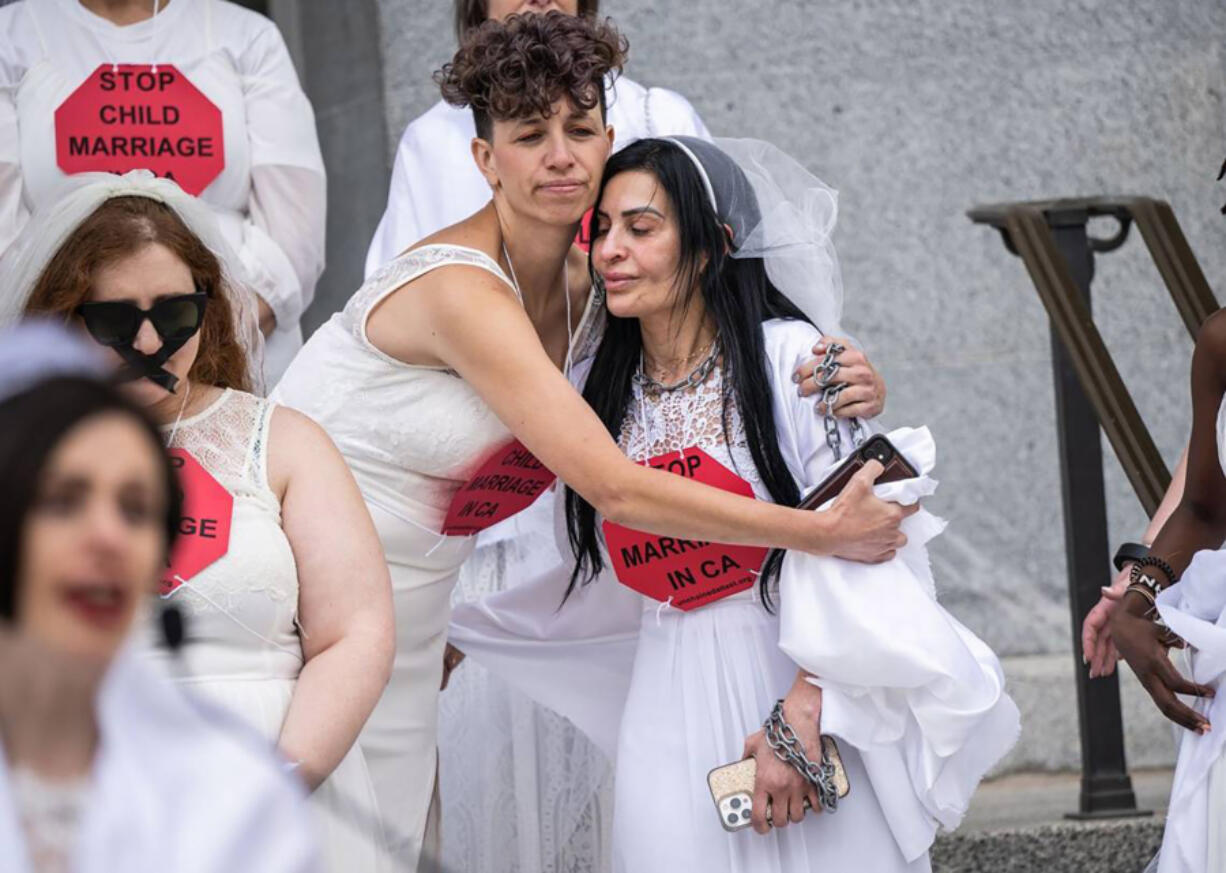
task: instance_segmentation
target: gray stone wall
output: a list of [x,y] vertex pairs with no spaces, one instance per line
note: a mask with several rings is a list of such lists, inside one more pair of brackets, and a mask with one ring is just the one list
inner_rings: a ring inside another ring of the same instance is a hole
[[[1213,179],[1226,151],[1223,101],[1226,6],[1215,0],[1039,0],[1022,4],[997,0],[864,0],[854,3],[607,0],[605,8],[631,39],[630,75],[643,83],[670,87],[689,97],[716,134],[765,137],[794,154],[842,193],[838,245],[847,291],[845,326],[863,341],[890,384],[887,425],[929,423],[938,438],[941,492],[929,505],[953,523],[933,549],[943,600],[1005,655],[1066,651],[1070,647],[1048,332],[1045,314],[1020,261],[1007,254],[995,233],[969,223],[964,210],[981,202],[1103,193],[1139,193],[1169,199],[1211,282],[1226,275],[1226,220],[1217,213],[1226,193]],[[1095,287],[1099,326],[1168,464],[1173,468],[1190,423],[1187,381],[1191,345],[1136,234],[1123,250],[1099,259]],[[390,155],[403,125],[438,98],[429,76],[453,51],[449,3],[379,0]],[[1139,536],[1146,519],[1106,444],[1112,542]]]

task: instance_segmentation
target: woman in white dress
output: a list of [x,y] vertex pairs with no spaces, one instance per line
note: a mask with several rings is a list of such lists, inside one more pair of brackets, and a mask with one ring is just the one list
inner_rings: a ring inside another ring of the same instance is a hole
[[235,290],[224,243],[209,210],[171,182],[138,170],[124,177],[93,173],[72,178],[63,196],[33,217],[14,272],[5,276],[6,313],[43,314],[81,324],[133,378],[129,391],[162,426],[166,443],[179,463],[186,502],[180,529],[189,548],[176,553],[162,580],[161,596],[188,619],[178,679],[247,721],[277,746],[312,791],[325,866],[337,872],[381,870],[382,838],[372,786],[355,738],[387,681],[393,633],[388,575],[370,519],[343,460],[320,428],[296,413],[247,392],[247,357],[234,335]]
[[[440,703],[441,800],[449,824],[443,851],[447,864],[472,873],[500,873],[512,857],[525,869],[565,869],[568,863],[587,863],[601,855],[611,783],[609,766],[584,738],[550,711],[538,707],[475,664],[452,675]],[[475,131],[472,111],[441,100],[406,126],[396,150],[386,210],[368,249],[366,277],[418,241],[478,211],[490,199],[490,186],[470,156]],[[454,600],[473,600],[515,583],[521,565],[538,562],[541,550],[554,549],[549,500],[480,533],[475,550],[461,569]],[[711,136],[697,111],[685,97],[667,88],[647,87],[622,75],[605,83],[609,124],[615,132],[613,152],[641,137],[669,135]],[[454,0],[455,30],[459,42],[488,19],[501,20],[514,13],[542,13],[555,10],[571,15],[596,16],[600,11],[598,0]],[[847,382],[836,411],[840,417],[873,417],[881,412],[886,386],[858,348],[845,341],[836,382]],[[595,785],[605,786],[588,808],[573,804],[573,797]],[[806,393],[812,390],[811,379],[803,383]]]
[[[992,651],[941,609],[933,596],[924,545],[942,526],[923,511],[903,524],[911,540],[892,560],[875,567],[801,554],[762,564],[766,550],[738,550],[690,542],[691,559],[651,572],[654,550],[667,555],[666,541],[608,523],[597,533],[598,511],[572,490],[566,500],[568,537],[579,558],[566,585],[556,572],[455,614],[452,632],[456,645],[515,682],[550,687],[543,698],[616,750],[612,867],[619,873],[652,873],[685,869],[734,873],[786,873],[815,870],[917,871],[930,869],[926,853],[938,826],[956,826],[981,776],[1016,740],[1019,719]],[[829,237],[834,225],[834,193],[766,143],[669,138],[633,143],[610,160],[593,222],[592,264],[606,291],[609,325],[587,372],[576,371],[586,398],[630,459],[715,477],[766,502],[792,504],[820,482],[857,440],[846,422],[829,432],[793,388],[789,373],[819,334],[812,321],[836,325],[842,296]],[[761,727],[778,700],[777,718],[790,726],[809,761],[822,762],[819,734],[836,735],[852,791],[840,801],[777,758]],[[927,432],[903,429],[890,436],[923,476],[887,487],[908,503],[932,491],[933,446]],[[751,813],[740,798],[717,810],[706,780],[709,771],[744,756],[757,760]],[[725,822],[753,826],[761,836],[726,832]],[[607,680],[619,661],[629,686]],[[610,565],[618,578],[597,578]]]
[[[414,836],[398,848],[402,869],[415,870],[419,855],[437,861],[436,815],[430,815],[436,756],[437,704],[451,594],[460,565],[473,549],[470,537],[442,535],[458,492],[522,481],[521,475],[473,476],[485,459],[517,458],[532,468],[538,463],[585,494],[604,514],[661,533],[880,558],[898,548],[902,508],[872,498],[866,474],[826,518],[738,497],[639,466],[627,460],[561,372],[569,359],[579,357],[602,309],[592,296],[582,255],[571,247],[581,216],[592,204],[613,136],[603,117],[603,80],[620,68],[624,44],[610,24],[553,13],[485,23],[440,76],[448,100],[475,107],[478,135],[472,153],[493,191],[493,201],[470,218],[429,238],[374,274],[341,312],[311,338],[275,392],[276,399],[301,409],[325,427],[349,462],[375,519],[391,569],[397,617],[397,651],[392,683],[361,736],[387,819]],[[517,438],[532,456],[505,451]]]
[[[1226,669],[1226,549],[1221,548],[1226,534],[1226,313],[1220,311],[1207,319],[1197,338],[1191,373],[1193,416],[1182,495],[1151,546],[1149,555],[1134,562],[1124,595],[1109,615],[1109,638],[1166,717],[1180,727],[1178,757],[1161,851],[1151,868],[1162,873],[1209,873],[1226,867],[1226,753],[1223,705],[1217,698]],[[1186,679],[1169,658],[1170,647],[1184,648]]]
[[97,381],[107,369],[82,339],[61,328],[33,325],[0,332],[0,548],[0,868],[9,873],[231,873],[242,868],[277,873],[311,873],[317,869],[302,790],[244,727],[209,718],[178,689],[130,652],[132,631],[139,624],[180,522],[172,472],[157,427],[113,387]]
[[[0,7],[0,257],[15,240],[33,212],[53,200],[66,175],[87,169],[122,173],[137,168],[173,174],[188,193],[199,197],[213,209],[227,242],[238,257],[245,285],[257,295],[261,327],[267,337],[262,384],[271,388],[303,342],[298,321],[311,302],[324,262],[326,195],[325,174],[311,106],[303,92],[280,32],[269,18],[225,0],[22,0]],[[146,157],[152,142],[159,157]]]

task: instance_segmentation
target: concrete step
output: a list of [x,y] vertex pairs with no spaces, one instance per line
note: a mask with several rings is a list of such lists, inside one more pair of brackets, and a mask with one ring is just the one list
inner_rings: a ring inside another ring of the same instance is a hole
[[956,833],[940,835],[932,851],[933,873],[1140,873],[1161,844],[1163,820],[1173,772],[1168,769],[1134,771],[1132,776],[1139,807],[1153,814],[1144,817],[1081,821],[1064,819],[1063,814],[1077,810],[1080,781],[1079,773],[1017,773],[986,782],[978,790],[963,825]]
[[[993,771],[993,776],[1022,771],[1079,771],[1081,766],[1077,716],[1074,659],[1070,653],[1002,658],[1008,690],[1021,711],[1022,732],[1017,745]],[[1118,670],[1125,735],[1125,752],[1128,766],[1136,768],[1168,768],[1174,765],[1176,746],[1171,723],[1163,718],[1127,666]]]

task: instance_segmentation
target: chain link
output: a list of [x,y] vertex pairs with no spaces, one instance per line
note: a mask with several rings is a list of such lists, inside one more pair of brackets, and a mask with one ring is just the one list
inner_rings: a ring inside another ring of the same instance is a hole
[[777,702],[763,725],[765,738],[777,758],[797,770],[816,791],[822,810],[831,813],[837,811],[839,796],[835,781],[835,768],[822,745],[820,763],[810,761],[794,730],[785,720],[783,714],[783,699]]
[[[842,443],[838,420],[832,412],[843,390],[847,387],[846,383],[830,384],[841,364],[834,359],[847,349],[839,343],[833,343],[828,346],[824,356],[813,374],[814,383],[821,391],[821,402],[825,404],[824,423],[826,441],[836,461],[842,458]],[[859,419],[853,416],[847,420],[853,448],[857,447],[863,443],[867,435]]]

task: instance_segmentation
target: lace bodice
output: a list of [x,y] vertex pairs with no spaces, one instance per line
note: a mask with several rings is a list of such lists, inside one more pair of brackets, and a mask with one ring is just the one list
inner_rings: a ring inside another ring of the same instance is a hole
[[699,447],[750,484],[760,499],[770,499],[752,458],[740,413],[731,397],[726,408],[726,429],[725,421],[723,366],[717,363],[705,380],[696,386],[672,391],[662,390],[638,378],[634,382],[633,396],[620,432],[619,445],[630,459],[641,461],[669,452],[678,452],[693,446]]
[[267,464],[269,427],[275,404],[250,394],[227,390],[203,411],[166,429],[170,447],[187,450],[234,498],[228,552],[168,595],[185,613],[187,644],[184,649],[188,673],[196,678],[296,678],[303,661],[296,623],[299,578],[292,549],[281,525],[280,501],[268,484]]

